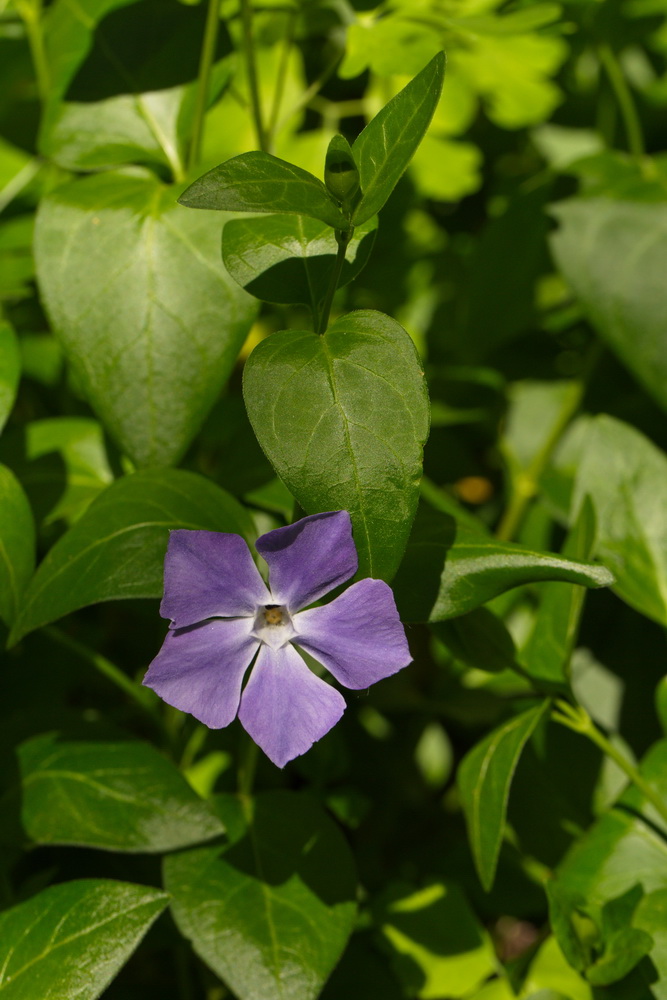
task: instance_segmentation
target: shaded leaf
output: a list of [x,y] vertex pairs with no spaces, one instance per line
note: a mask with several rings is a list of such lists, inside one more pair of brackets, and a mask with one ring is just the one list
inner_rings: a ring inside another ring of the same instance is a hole
[[22,610],[11,637],[13,643],[30,631],[87,605],[106,600],[161,596],[164,557],[170,529],[183,528],[225,531],[252,537],[252,522],[243,507],[227,493],[201,476],[181,470],[151,470],[118,480],[99,496],[75,525],[54,545],[40,565],[26,593]]
[[87,398],[123,451],[139,466],[174,464],[187,448],[230,373],[256,310],[253,302],[226,273],[219,259],[219,222],[213,214],[185,212],[174,203],[175,191],[141,170],[97,174],[63,185],[42,201],[37,218],[35,245],[39,285],[45,306]]
[[167,904],[167,895],[153,888],[103,879],[84,879],[52,886],[28,900],[0,914],[0,996],[5,1000],[60,1000],[75,996],[79,1000],[96,1000],[135,949],[148,929]]
[[451,620],[432,623],[431,630],[445,645],[453,657],[468,666],[477,669],[490,672],[498,672],[516,667],[516,649],[511,635],[501,619],[486,607],[481,607]]
[[0,617],[9,627],[14,622],[21,606],[21,599],[26,586],[33,572],[35,563],[35,528],[31,508],[20,483],[9,469],[0,465]]
[[476,745],[465,757],[459,767],[457,779],[468,829],[468,834],[475,863],[482,884],[488,892],[493,884],[503,834],[511,781],[523,748],[551,704],[547,700],[503,724]]
[[220,813],[228,830],[229,841],[221,846],[200,848],[166,857],[164,864],[165,887],[172,897],[172,913],[181,932],[191,941],[196,952],[241,1000],[264,1000],[273,996],[286,1000],[315,1000],[343,950],[354,925],[356,881],[351,853],[339,830],[314,802],[303,795],[280,791],[265,793],[242,803],[230,797],[219,798]]
[[35,844],[69,844],[127,852],[161,852],[192,845],[220,835],[225,828],[205,802],[197,796],[175,766],[149,744],[137,742],[61,742],[56,734],[35,737],[20,745],[17,751],[20,775],[21,819],[25,832]]
[[17,338],[10,324],[5,321],[0,320],[0,432],[4,426],[13,406],[19,381],[21,369],[21,360]]
[[253,351],[244,368],[244,395],[248,413],[259,442],[281,478],[307,513],[344,508],[350,512],[360,561],[359,575],[390,579],[401,559],[418,499],[423,446],[428,432],[428,400],[422,371],[412,340],[399,324],[387,316],[367,309],[340,317],[323,336],[301,331],[284,331],[267,338]]

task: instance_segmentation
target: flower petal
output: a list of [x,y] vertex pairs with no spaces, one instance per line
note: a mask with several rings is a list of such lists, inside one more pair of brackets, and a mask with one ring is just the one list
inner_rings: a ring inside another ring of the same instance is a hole
[[241,699],[239,718],[244,728],[276,766],[283,768],[288,761],[304,753],[339,721],[346,707],[344,699],[338,691],[312,673],[294,647],[288,644],[277,651],[263,644]]
[[363,689],[407,666],[412,661],[403,625],[400,620],[391,588],[383,581],[368,578],[357,582],[329,604],[298,613],[292,620],[297,633],[293,641],[326,667],[341,684],[351,689]]
[[240,535],[202,530],[178,529],[171,531],[165,560],[164,595],[160,608],[161,616],[172,620],[172,627],[180,629],[212,617],[254,616],[258,605],[270,603],[270,595],[254,563],[246,542]]
[[347,511],[334,511],[308,516],[291,525],[273,530],[257,539],[256,548],[269,565],[269,582],[274,601],[289,606],[290,610],[297,610],[310,604],[353,576],[358,566],[357,552],[353,542],[350,516]]
[[238,711],[243,677],[258,647],[258,641],[251,635],[252,619],[214,620],[181,630],[170,630],[160,651],[150,665],[142,683],[151,688],[167,703],[192,715],[211,729],[223,728],[231,723]]

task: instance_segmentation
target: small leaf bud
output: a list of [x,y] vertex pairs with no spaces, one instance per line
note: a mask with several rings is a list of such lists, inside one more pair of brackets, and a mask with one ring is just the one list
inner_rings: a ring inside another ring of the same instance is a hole
[[335,135],[330,141],[326,155],[324,176],[326,186],[329,192],[344,208],[351,205],[352,201],[359,190],[359,173],[349,144],[343,136]]

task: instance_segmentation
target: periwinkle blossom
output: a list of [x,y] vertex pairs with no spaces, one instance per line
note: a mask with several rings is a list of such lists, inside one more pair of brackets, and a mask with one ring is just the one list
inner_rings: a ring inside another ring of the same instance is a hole
[[[160,613],[170,620],[169,633],[142,681],[167,702],[214,729],[228,726],[237,715],[246,731],[279,768],[306,751],[339,721],[347,704],[336,689],[309,669],[298,650],[303,650],[321,664],[342,686],[359,691],[396,672],[412,661],[390,587],[381,580],[369,578],[359,580],[330,602],[313,608],[309,606],[352,577],[359,566],[349,515],[345,510],[311,515],[293,524],[265,533],[255,546],[269,567],[269,583],[267,588],[244,541],[239,535],[199,530],[172,530],[165,560],[165,588]],[[247,683],[242,683],[252,664]]]

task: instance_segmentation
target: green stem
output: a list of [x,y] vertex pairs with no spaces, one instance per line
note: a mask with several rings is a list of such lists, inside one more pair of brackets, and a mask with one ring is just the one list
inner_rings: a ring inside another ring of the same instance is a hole
[[663,821],[667,824],[667,803],[652,785],[647,782],[640,772],[603,734],[597,727],[585,709],[579,705],[575,707],[562,700],[558,700],[551,716],[554,721],[568,728],[585,736],[590,740],[607,756],[615,762],[655,809]]
[[208,104],[211,76],[213,66],[220,23],[220,0],[208,0],[208,9],[202,45],[199,67],[197,96],[189,155],[189,169],[193,169],[199,161],[204,130],[204,122]]
[[274,95],[269,117],[267,129],[267,145],[271,151],[274,140],[277,130],[278,118],[284,93],[290,54],[293,42],[296,25],[296,14],[293,10],[288,16],[288,21],[281,53],[274,90]]
[[509,541],[516,533],[522,522],[527,509],[539,488],[539,481],[566,429],[579,410],[592,371],[601,353],[601,346],[596,342],[591,350],[581,377],[575,382],[570,393],[566,395],[559,414],[547,439],[527,467],[516,476],[512,486],[512,492],[509,503],[496,530],[496,537],[501,541]]
[[101,674],[121,690],[139,706],[151,719],[162,727],[161,719],[154,706],[151,693],[131,680],[119,667],[103,656],[55,626],[47,626],[42,631],[60,645],[90,664]]
[[33,3],[21,3],[16,6],[23,20],[25,25],[35,73],[40,100],[45,103],[49,95],[51,85],[49,68],[44,43],[41,0],[33,0]]
[[337,289],[346,255],[346,251],[354,231],[352,227],[348,230],[335,230],[338,249],[329,285],[323,303],[316,329],[317,333],[321,335],[325,333],[328,326],[329,317],[334,296]]
[[268,153],[268,143],[263,121],[256,61],[255,58],[252,21],[252,8],[249,0],[241,0],[241,9],[243,33],[243,43],[253,119],[256,133],[257,143],[260,150]]
[[645,155],[645,147],[641,123],[633,97],[618,60],[609,44],[605,43],[598,46],[599,58],[606,72],[617,102],[624,123],[629,149],[632,155],[639,159]]
[[245,748],[242,752],[242,756],[238,770],[238,791],[241,796],[248,797],[252,794],[253,784],[259,756],[259,748],[249,736],[245,736]]

